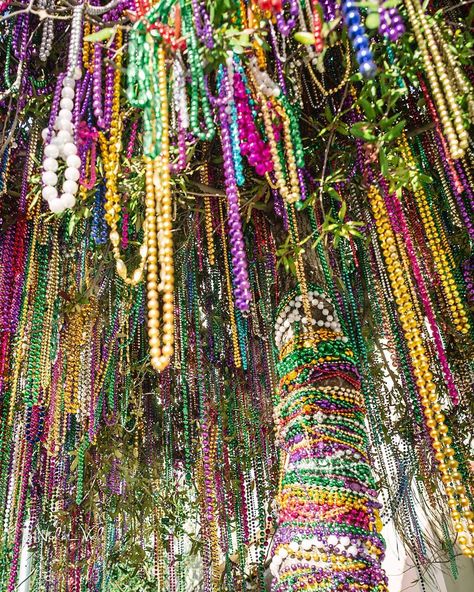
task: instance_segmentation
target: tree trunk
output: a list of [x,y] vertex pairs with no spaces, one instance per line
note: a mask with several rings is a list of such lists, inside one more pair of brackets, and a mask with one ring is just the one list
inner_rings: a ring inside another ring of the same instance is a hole
[[365,412],[359,373],[335,315],[334,308],[325,294],[309,291],[312,320],[305,323],[302,299],[299,293],[282,309],[276,323],[275,338],[280,355],[278,370],[280,381],[274,410],[277,442],[282,452],[280,483],[276,501],[278,521],[272,551],[273,592],[309,590],[354,591],[358,590],[387,591],[387,579],[380,565],[384,552],[384,543],[379,533],[381,525],[378,515],[379,506],[367,451],[367,439],[364,423]]

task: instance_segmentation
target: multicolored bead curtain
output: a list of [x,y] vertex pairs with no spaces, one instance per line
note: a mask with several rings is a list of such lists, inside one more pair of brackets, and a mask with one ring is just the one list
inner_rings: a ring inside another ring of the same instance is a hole
[[[2,0],[0,12],[0,589],[12,592],[23,582],[34,592],[169,590],[213,592],[236,590],[384,592],[390,588],[384,565],[383,527],[391,523],[411,555],[422,585],[435,556],[446,562],[456,578],[458,553],[473,558],[472,397],[474,374],[473,146],[470,134],[474,110],[471,9],[467,3],[409,0],[240,0],[119,0],[64,3],[56,0]],[[430,533],[423,530],[419,507],[433,523]]]

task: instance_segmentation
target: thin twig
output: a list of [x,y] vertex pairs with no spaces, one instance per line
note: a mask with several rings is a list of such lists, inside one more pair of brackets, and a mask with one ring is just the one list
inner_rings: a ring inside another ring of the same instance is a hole
[[[336,127],[337,126],[333,125],[330,132],[324,155],[319,191],[319,199],[323,216],[324,218],[323,191],[324,183],[329,155],[329,153],[336,131]],[[341,113],[344,102],[347,96],[348,88],[348,83],[346,83],[343,94],[334,118],[333,123],[335,123]]]
[[465,1],[460,3],[456,5],[448,7],[443,7],[441,10],[441,12],[446,13],[457,9],[464,6],[472,4],[474,1],[474,0],[467,0]]
[[[5,151],[7,147],[10,143],[16,130],[18,124],[20,111],[17,101],[17,107],[15,111],[15,116],[7,137],[5,138],[5,134],[6,126],[10,118],[6,117],[2,132],[2,141],[0,151],[0,159],[2,159]],[[26,45],[26,49],[29,46],[34,36],[40,25],[38,25],[31,34]],[[21,74],[22,70],[22,61],[18,66],[18,70]],[[12,105],[13,98],[11,95],[9,103],[9,107],[13,106]],[[11,89],[13,90],[16,80]]]
[[71,20],[73,14],[63,15],[49,13],[46,9],[41,9],[37,10],[33,8],[33,0],[31,0],[28,6],[24,8],[14,12],[8,14],[0,18],[0,22],[2,22],[15,17],[21,14],[33,14],[39,17],[40,21],[48,19],[59,20]]

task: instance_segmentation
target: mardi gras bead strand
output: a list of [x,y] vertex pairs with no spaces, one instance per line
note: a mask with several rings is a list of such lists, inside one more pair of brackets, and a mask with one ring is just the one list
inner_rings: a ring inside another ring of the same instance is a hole
[[318,0],[312,0],[312,9],[313,33],[315,38],[314,45],[316,53],[321,53],[324,47],[324,44],[322,34],[322,27],[323,23],[322,16],[322,8],[320,5]]
[[364,26],[361,22],[360,10],[353,0],[342,0],[341,5],[341,9],[344,21],[348,29],[348,35],[351,41],[353,48],[356,53],[356,59],[359,65],[359,70],[364,77],[371,78],[376,74],[377,68],[374,62],[372,53],[370,49],[368,37]]
[[451,438],[447,434],[448,430],[438,397],[436,386],[429,368],[429,359],[423,343],[423,339],[415,318],[411,299],[401,267],[394,234],[391,229],[386,208],[379,191],[373,185],[369,187],[369,199],[373,212],[376,227],[387,267],[387,271],[396,301],[401,323],[415,375],[426,420],[441,475],[456,532],[461,533],[458,539],[462,552],[468,556],[474,556],[474,547],[471,534],[474,530],[474,514],[470,509],[466,490],[458,470],[458,464],[454,457]]
[[[60,213],[67,209],[74,207],[76,200],[75,196],[78,190],[79,171],[81,162],[74,139],[74,131],[73,115],[76,81],[82,77],[82,73],[78,63],[80,51],[84,5],[80,4],[74,8],[71,24],[71,34],[66,75],[62,81],[60,108],[54,123],[54,131],[47,128],[43,131],[43,138],[45,142],[42,179],[43,185],[42,196],[48,203],[50,210],[55,213]],[[61,194],[58,198],[57,183],[58,158],[62,158],[66,164]]]
[[[423,303],[423,307],[433,334],[437,352],[451,399],[454,405],[459,404],[459,395],[447,359],[444,346],[439,331],[427,288],[417,260],[414,247],[407,226],[403,210],[396,196],[392,196],[391,203],[396,221],[400,226],[403,236],[403,240],[413,273],[417,283],[417,287]],[[389,216],[391,214],[389,208]]]
[[160,154],[162,132],[161,128],[159,83],[156,74],[158,70],[155,53],[155,42],[152,36],[143,29],[144,23],[140,21],[129,33],[129,57],[127,69],[127,96],[131,105],[143,111],[143,149],[145,156],[153,159]]
[[240,353],[238,334],[232,289],[232,284],[227,247],[223,206],[222,202],[220,199],[218,205],[221,230],[221,235],[226,283],[231,329],[234,362],[236,367],[239,368],[242,366],[242,359]]
[[278,105],[277,105],[276,110],[280,116],[283,124],[283,128],[284,132],[283,137],[286,155],[286,165],[291,189],[287,199],[287,203],[294,203],[300,200],[299,178],[297,172],[297,165],[295,157],[295,153],[291,136],[290,118],[285,110]]
[[[38,55],[41,61],[46,62],[51,52],[52,47],[54,38],[54,20],[51,18],[46,18],[43,20],[42,31],[42,36],[39,50]],[[40,0],[39,5],[42,8],[46,8],[48,4],[48,0]]]
[[271,116],[269,106],[271,103],[267,102],[267,98],[261,93],[257,92],[257,96],[259,100],[269,147],[273,162],[273,170],[276,183],[276,187],[284,200],[289,202],[296,201],[289,188],[285,179],[281,162]]
[[[145,178],[146,182],[147,258],[147,291],[148,313],[148,330],[151,364],[159,373],[167,366],[173,354],[174,332],[174,278],[172,228],[172,205],[169,164],[169,133],[166,67],[164,49],[161,44],[157,47],[158,61],[158,73],[161,113],[161,154],[153,159],[145,157],[146,174]],[[159,306],[159,292],[162,292],[162,334],[160,337]]]
[[229,238],[231,254],[236,308],[245,313],[249,310],[251,297],[246,255],[241,216],[239,209],[239,196],[233,159],[230,125],[230,118],[227,112],[227,106],[230,95],[229,77],[226,72],[221,78],[219,104],[218,108],[221,125],[221,138],[224,160],[224,169],[226,192],[228,201],[229,229],[230,234]]
[[456,93],[445,64],[423,9],[418,0],[405,0],[408,14],[423,60],[425,71],[433,93],[433,97],[438,109],[439,115],[453,160],[462,157],[469,143],[469,136],[465,128],[462,112],[457,102]]
[[9,580],[8,581],[7,592],[13,592],[16,588],[16,583],[18,572],[23,529],[24,516],[26,509],[28,494],[28,485],[31,468],[33,451],[33,444],[27,440],[25,444],[23,453],[22,474],[19,484],[19,496],[17,512],[16,523]]
[[[447,144],[442,132],[440,123],[436,109],[429,95],[426,85],[419,75],[420,85],[428,108],[435,125],[435,130],[425,140],[424,145],[426,146],[429,140],[434,141],[437,149],[431,156],[431,162],[435,159],[435,166],[438,171],[438,175],[446,198],[448,202],[453,222],[456,226],[463,227],[459,215],[461,215],[463,221],[466,229],[471,238],[474,238],[474,225],[466,209],[461,195],[464,189],[469,190],[469,184],[463,185],[459,177],[459,161],[454,162],[451,158]],[[422,157],[422,161],[427,161],[424,157],[424,150],[420,141],[416,141]],[[447,183],[447,179],[449,179],[452,191]],[[453,193],[457,204],[457,209],[453,199]],[[426,162],[429,169],[431,164]]]
[[[304,265],[303,254],[302,249],[298,254],[295,261],[296,274],[298,281],[302,305],[306,318],[301,321],[309,330],[312,316],[311,313],[311,308],[309,300],[307,283]],[[294,204],[287,204],[286,208],[289,226],[289,232],[294,245],[298,245],[300,242],[298,227],[298,223],[296,215],[296,209]]]
[[59,239],[59,220],[54,220],[53,227],[51,245],[51,258],[49,262],[50,267],[47,290],[48,294],[45,313],[43,319],[45,331],[41,344],[40,363],[40,385],[45,393],[51,379],[50,364],[51,344],[51,340],[53,333],[53,318],[59,284],[59,268],[60,262]]
[[[29,320],[28,307],[25,302],[28,302],[29,294],[35,284],[36,275],[35,270],[36,252],[38,245],[40,202],[38,201],[34,212],[35,216],[29,246],[29,255],[27,258],[27,266],[25,276],[25,282],[23,292],[23,296],[17,328],[16,339],[13,346],[15,349],[21,345],[27,331]],[[13,366],[10,380],[11,388],[7,421],[7,425],[10,426],[14,423],[17,395],[20,386],[20,377],[22,366],[23,355],[17,355],[13,357]],[[27,398],[24,402],[28,402]]]
[[[105,212],[104,218],[110,229],[109,236],[116,265],[117,275],[128,285],[135,286],[141,281],[146,262],[147,248],[145,241],[140,248],[140,263],[129,277],[126,265],[121,255],[120,246],[122,242],[118,229],[118,224],[122,208],[120,204],[120,198],[117,187],[120,162],[120,154],[122,145],[121,140],[120,94],[121,84],[121,72],[122,54],[121,50],[122,34],[120,28],[116,34],[116,42],[118,50],[116,54],[116,65],[114,72],[112,110],[109,135],[108,140],[103,132],[99,132],[99,139],[104,167],[106,183],[105,202],[104,206]],[[144,227],[144,234],[146,235],[147,230],[145,222]]]
[[385,7],[382,2],[379,7],[379,14],[380,18],[379,29],[378,28],[379,33],[385,37],[393,43],[397,41],[400,36],[405,32],[405,27],[402,19],[398,11],[397,7],[393,7],[389,8]]
[[[431,210],[427,200],[425,192],[422,188],[416,187],[414,190],[417,204],[431,251],[437,270],[440,275],[442,288],[445,294],[446,302],[452,316],[456,329],[460,332],[464,334],[468,333],[470,325],[455,282],[446,250],[440,235],[436,227]],[[403,158],[411,168],[415,168],[416,164],[407,141],[406,135],[403,133],[400,143]]]
[[440,47],[447,64],[448,69],[450,73],[453,76],[460,95],[466,98],[471,119],[474,117],[474,95],[473,88],[465,76],[450,45],[446,41],[443,36],[443,34],[436,22],[432,22],[432,29],[435,37]]
[[[188,57],[191,74],[191,87],[190,118],[191,130],[196,137],[203,141],[208,141],[212,140],[215,134],[215,125],[213,119],[207,91],[205,85],[203,66],[196,35],[192,20],[192,10],[191,6],[186,6],[183,10],[183,31],[188,37]],[[203,118],[203,126],[200,125],[199,118],[199,103],[201,103]]]
[[[345,66],[344,73],[339,83],[335,86],[327,90],[319,80],[309,62],[306,65],[312,80],[314,84],[322,95],[324,97],[328,97],[340,91],[346,85],[351,73],[351,61],[349,40],[347,40],[344,46],[345,60]],[[327,48],[330,49],[337,46],[342,47],[342,42],[339,42]]]
[[[203,197],[204,205],[205,225],[209,263],[212,267],[215,263],[215,253],[213,221],[210,196],[206,193]],[[208,163],[204,162],[200,171],[200,182],[207,187],[209,184],[209,172]],[[208,150],[206,149],[204,154],[208,155]]]
[[4,101],[9,95],[17,93],[22,90],[22,86],[26,78],[24,75],[25,69],[25,64],[28,56],[29,30],[29,25],[30,21],[29,16],[25,15],[26,17],[22,23],[22,28],[20,36],[18,65],[15,80],[11,84],[9,74],[10,68],[12,45],[14,32],[16,27],[11,23],[7,43],[7,48],[5,60],[5,83],[6,89],[0,93],[0,101]]
[[[462,228],[464,223],[464,228],[472,240],[474,240],[474,225],[465,207],[462,197],[462,187],[460,188],[458,184],[458,179],[454,178],[450,164],[446,162],[446,153],[443,149],[438,134],[435,132],[430,135],[437,145],[438,151],[434,158],[434,166],[437,171],[440,184],[440,191],[447,203],[452,220],[453,225]],[[454,194],[455,200],[453,199]]]

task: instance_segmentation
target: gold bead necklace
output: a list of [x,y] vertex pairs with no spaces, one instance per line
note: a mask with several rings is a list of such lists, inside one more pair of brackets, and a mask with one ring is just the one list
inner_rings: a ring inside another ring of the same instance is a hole
[[236,320],[235,315],[235,310],[233,296],[231,276],[229,267],[227,246],[226,239],[225,224],[223,210],[222,200],[219,200],[219,213],[221,228],[224,268],[225,272],[227,293],[229,306],[229,310],[233,349],[235,367],[240,368],[242,365]]
[[[344,47],[345,51],[346,60],[345,61],[345,68],[343,76],[340,82],[334,87],[327,90],[319,80],[316,75],[312,67],[311,62],[308,61],[307,66],[309,72],[313,82],[318,89],[325,98],[340,91],[347,83],[349,79],[351,71],[351,66],[350,51],[349,40],[347,39]],[[339,41],[331,47],[334,47],[342,45],[342,41]]]
[[[430,249],[438,272],[440,277],[445,300],[456,328],[460,332],[464,334],[468,332],[470,327],[466,311],[460,297],[452,271],[454,264],[447,239],[438,230],[424,190],[418,186],[413,191]],[[404,160],[412,170],[416,169],[416,164],[407,141],[406,135],[404,132],[399,142],[399,146]]]
[[[173,354],[174,334],[174,276],[172,230],[172,205],[169,163],[169,115],[167,91],[167,79],[164,47],[160,44],[157,49],[158,59],[158,75],[160,99],[161,133],[161,153],[155,158],[145,157],[145,186],[146,190],[145,203],[146,208],[147,282],[148,330],[151,363],[154,369],[160,372],[168,365]],[[160,310],[159,299],[160,292],[162,303],[162,332],[160,335]],[[156,121],[152,125],[156,129]]]
[[[122,258],[119,246],[121,241],[118,229],[118,224],[121,208],[117,185],[118,174],[120,161],[121,143],[120,91],[121,86],[122,42],[122,31],[118,29],[116,35],[117,48],[115,61],[114,82],[114,91],[112,105],[112,113],[109,139],[107,140],[103,132],[99,132],[99,139],[106,181],[106,189],[104,209],[106,213],[104,217],[111,230],[109,237],[112,244],[112,249],[116,264],[117,273],[127,285],[135,286],[141,281],[146,261],[146,247],[145,240],[139,250],[141,259],[139,265],[129,278],[126,265]],[[146,237],[146,224],[143,231]]]
[[[215,249],[213,235],[212,215],[210,199],[210,195],[206,194],[204,195],[205,221],[205,225],[208,249],[208,256],[210,265],[213,266],[215,262]],[[208,163],[205,162],[200,172],[201,184],[208,186],[209,182]]]
[[[431,87],[445,136],[453,159],[461,158],[469,144],[469,136],[465,128],[462,112],[458,104],[456,95],[458,90],[456,83],[463,78],[462,72],[457,72],[453,78],[448,70],[448,64],[451,71],[459,69],[450,50],[441,50],[437,43],[431,26],[424,12],[419,0],[405,0],[408,16],[411,23],[416,41],[420,50],[427,78]],[[440,53],[444,53],[444,58]]]
[[390,224],[388,213],[382,197],[375,186],[370,186],[368,196],[372,211],[391,286],[399,314],[400,321],[407,345],[426,421],[442,481],[445,486],[445,490],[455,530],[462,535],[457,539],[464,554],[470,557],[474,556],[474,543],[471,535],[474,525],[473,521],[474,515],[470,509],[466,490],[459,472],[451,439],[447,434],[448,430],[438,397],[437,389],[429,365],[429,356],[424,344],[419,324],[416,319],[416,311],[408,284],[412,283],[411,276],[404,276],[400,263],[401,250],[406,257],[403,244],[397,242]]

